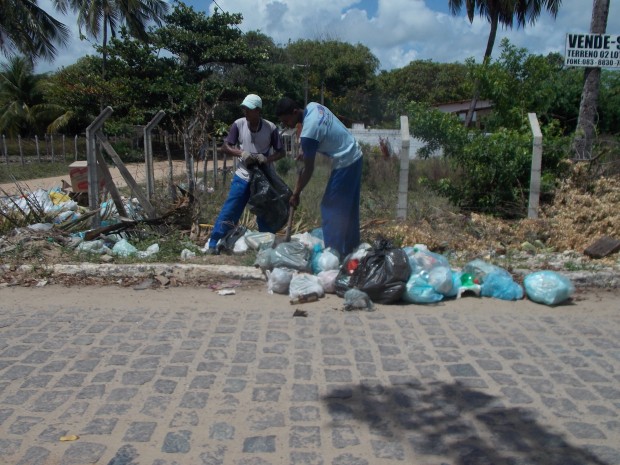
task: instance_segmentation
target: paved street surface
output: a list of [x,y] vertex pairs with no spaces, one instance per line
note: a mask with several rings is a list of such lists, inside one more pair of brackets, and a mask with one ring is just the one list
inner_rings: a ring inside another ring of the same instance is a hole
[[[414,464],[549,465],[620,464],[620,317],[618,292],[583,295],[570,305],[552,308],[526,301],[508,302],[470,297],[435,306],[377,306],[376,312],[342,312],[342,300],[332,295],[315,303],[293,306],[285,296],[267,294],[264,288],[237,288],[236,295],[222,296],[205,287],[139,291],[116,287],[68,288],[53,286],[39,289],[0,288],[0,463],[10,465],[143,465],[256,465],[279,464],[312,465]],[[308,311],[308,317],[292,317],[296,308]],[[80,437],[72,441],[59,440],[72,434]]]

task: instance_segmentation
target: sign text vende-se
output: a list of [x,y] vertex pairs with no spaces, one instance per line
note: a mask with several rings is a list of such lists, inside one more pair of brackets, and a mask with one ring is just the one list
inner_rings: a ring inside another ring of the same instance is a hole
[[566,37],[566,41],[565,58],[564,62],[565,66],[591,67],[620,68],[620,35],[591,34],[573,34],[569,33]]

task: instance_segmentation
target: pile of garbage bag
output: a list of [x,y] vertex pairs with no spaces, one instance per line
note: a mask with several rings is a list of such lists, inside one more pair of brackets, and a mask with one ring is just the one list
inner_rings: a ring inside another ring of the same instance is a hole
[[293,300],[305,294],[315,293],[320,297],[327,293],[334,293],[346,300],[345,307],[372,309],[374,303],[390,304],[395,303],[432,304],[448,299],[459,299],[468,295],[514,301],[526,298],[547,305],[557,305],[569,299],[576,289],[568,278],[552,270],[539,271],[526,275],[523,284],[518,283],[506,269],[479,259],[472,260],[460,269],[453,268],[445,256],[431,251],[423,244],[402,248],[393,246],[391,242],[381,237],[372,244],[364,243],[346,257],[340,257],[337,251],[324,247],[321,228],[308,233],[294,235],[290,242],[274,244],[275,236],[270,233],[245,232],[230,249],[234,251],[258,250],[255,263],[267,276],[267,289],[269,293],[286,294]]

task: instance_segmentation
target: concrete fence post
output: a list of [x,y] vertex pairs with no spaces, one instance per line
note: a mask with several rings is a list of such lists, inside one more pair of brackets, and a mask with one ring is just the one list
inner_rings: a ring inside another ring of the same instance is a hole
[[409,154],[410,140],[408,120],[407,116],[400,116],[401,136],[401,144],[400,161],[399,180],[397,210],[397,219],[405,220],[407,216],[408,183],[409,173]]
[[535,113],[528,113],[528,116],[533,136],[533,146],[531,168],[530,191],[528,209],[528,218],[533,219],[538,218],[538,212],[540,192],[541,174],[542,146],[542,135],[538,121]]
[[154,176],[153,160],[152,137],[152,132],[155,127],[161,120],[165,116],[165,112],[163,110],[159,110],[157,114],[153,118],[143,129],[144,141],[144,146],[146,178],[146,198],[150,201],[154,194],[154,183],[155,185]]
[[88,187],[89,209],[95,212],[92,218],[92,227],[95,228],[99,226],[101,221],[99,204],[98,171],[97,149],[96,134],[102,128],[104,123],[113,114],[113,109],[108,106],[100,113],[86,129],[86,148],[88,175]]

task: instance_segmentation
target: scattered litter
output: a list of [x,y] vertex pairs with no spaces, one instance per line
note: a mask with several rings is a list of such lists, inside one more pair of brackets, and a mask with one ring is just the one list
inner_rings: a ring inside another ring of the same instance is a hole
[[295,304],[300,304],[314,302],[319,300],[319,296],[316,292],[312,292],[312,293],[300,295],[296,297],[292,298],[291,297],[290,303],[294,305]]
[[58,439],[63,442],[74,441],[78,440],[80,437],[77,435],[65,435],[67,436],[62,436]]
[[112,250],[112,254],[123,257],[128,257],[135,254],[138,251],[136,247],[131,244],[125,239],[122,239],[113,246]]
[[181,253],[181,260],[185,261],[186,260],[190,259],[195,258],[196,255],[195,252],[191,251],[188,249],[183,249]]
[[235,295],[236,293],[237,292],[233,289],[223,289],[216,292],[218,293],[216,294],[224,296],[229,295]]
[[293,317],[306,317],[308,316],[308,312],[304,310],[296,309],[294,313],[293,312]]

